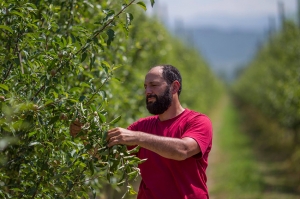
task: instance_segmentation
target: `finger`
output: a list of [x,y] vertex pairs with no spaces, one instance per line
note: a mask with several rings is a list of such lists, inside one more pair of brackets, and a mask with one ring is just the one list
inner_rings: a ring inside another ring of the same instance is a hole
[[120,133],[116,127],[115,129],[113,129],[109,130],[107,135],[106,140],[108,140],[113,137],[119,135]]
[[109,139],[108,143],[108,147],[110,147],[118,144],[119,143],[117,138],[115,137],[113,137]]
[[119,127],[108,130],[108,133],[112,133],[118,131],[119,128],[117,128]]

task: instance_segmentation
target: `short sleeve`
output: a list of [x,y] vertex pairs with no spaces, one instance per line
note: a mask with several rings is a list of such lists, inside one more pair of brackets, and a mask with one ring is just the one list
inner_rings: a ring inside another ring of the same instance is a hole
[[205,115],[200,115],[193,117],[194,118],[188,120],[183,133],[182,138],[185,137],[189,137],[194,139],[198,144],[201,150],[202,154],[202,156],[206,153],[207,149],[211,147],[212,141],[212,124],[209,118]]
[[[137,131],[138,131],[138,122],[137,121],[133,123],[127,127],[128,130]],[[136,145],[132,145],[134,146],[127,146],[127,150],[130,150],[136,147]]]

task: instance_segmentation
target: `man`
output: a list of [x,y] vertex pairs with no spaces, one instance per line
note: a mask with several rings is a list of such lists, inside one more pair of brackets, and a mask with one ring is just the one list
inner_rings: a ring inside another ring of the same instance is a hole
[[212,126],[208,117],[204,115],[182,107],[179,100],[181,89],[182,80],[179,71],[174,67],[170,65],[154,66],[146,75],[144,84],[147,108],[150,113],[154,115],[138,120],[126,129],[122,128],[115,128],[108,131],[108,147],[118,144],[130,146],[138,145],[141,147],[137,155],[140,159],[148,159],[139,166],[142,178],[137,198],[140,199],[209,199],[206,183],[206,172],[208,155],[212,146]]

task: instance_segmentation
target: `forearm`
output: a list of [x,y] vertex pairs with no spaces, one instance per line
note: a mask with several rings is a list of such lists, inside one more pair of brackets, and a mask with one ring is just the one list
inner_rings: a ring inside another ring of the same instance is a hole
[[181,139],[179,138],[175,138],[159,136],[138,131],[134,131],[122,128],[117,127],[108,131],[107,139],[108,141],[108,147],[118,144],[133,145],[138,145],[144,148],[154,152],[166,158],[177,160],[183,160],[201,152],[197,142],[192,138],[186,137]]
[[177,138],[173,138],[154,135],[142,132],[135,132],[137,133],[137,137],[136,144],[144,148],[154,152],[166,158],[177,160],[183,160],[192,155],[189,152],[188,147],[184,141],[184,140]]

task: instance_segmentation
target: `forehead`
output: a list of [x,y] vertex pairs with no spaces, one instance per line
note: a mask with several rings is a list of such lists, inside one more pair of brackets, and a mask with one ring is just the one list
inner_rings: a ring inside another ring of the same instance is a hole
[[165,81],[162,75],[162,71],[163,71],[161,67],[155,67],[153,68],[146,74],[145,79],[145,83],[156,82],[161,82]]

